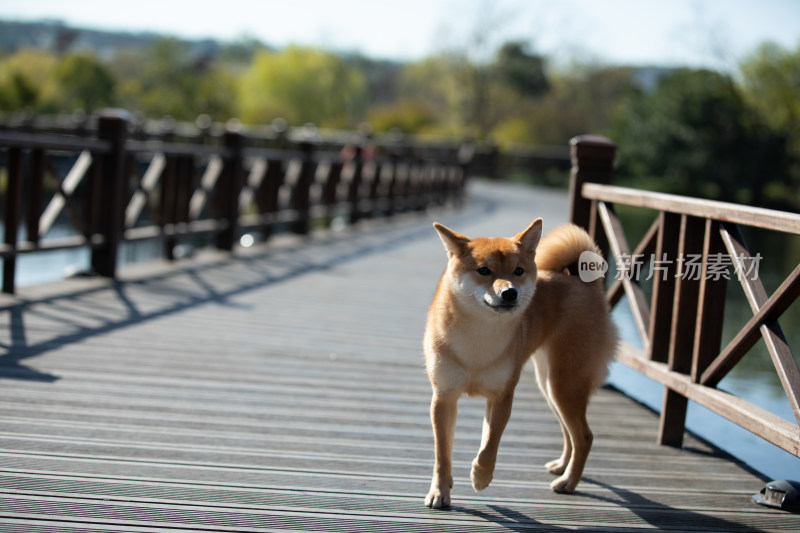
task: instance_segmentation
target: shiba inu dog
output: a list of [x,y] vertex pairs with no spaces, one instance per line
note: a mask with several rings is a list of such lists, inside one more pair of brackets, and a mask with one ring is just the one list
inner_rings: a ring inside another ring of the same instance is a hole
[[581,477],[594,438],[585,418],[590,397],[604,382],[617,345],[617,331],[611,320],[602,279],[585,283],[569,270],[584,252],[601,253],[588,234],[577,226],[569,224],[555,229],[542,240],[542,219],[537,219],[526,229],[512,238],[469,238],[437,223],[433,223],[447,251],[448,262],[429,309],[424,339],[426,368],[432,387],[431,417],[435,443],[435,460],[431,486],[424,503],[431,508],[449,507],[452,483],[451,458],[459,397],[464,394],[483,396],[487,399],[480,450],[472,463],[471,478],[475,491],[486,489],[493,477],[499,442],[510,415],[514,392],[525,361],[533,357],[538,385],[561,425],[564,441],[562,455],[544,466],[550,473],[560,476],[550,484],[555,492],[573,493]]

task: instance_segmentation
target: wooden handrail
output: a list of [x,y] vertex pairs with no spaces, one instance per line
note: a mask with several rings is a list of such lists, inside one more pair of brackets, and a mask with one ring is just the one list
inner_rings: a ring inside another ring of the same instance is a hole
[[616,203],[674,213],[712,219],[766,229],[796,234],[800,234],[800,214],[723,202],[615,186],[586,183],[580,191],[584,199]]
[[[375,156],[364,162],[358,146],[352,159],[344,160],[339,151],[321,150],[314,141],[284,142],[278,148],[260,146],[236,128],[214,138],[208,135],[178,143],[171,134],[152,138],[133,138],[126,111],[112,110],[97,119],[96,138],[42,133],[0,131],[0,155],[5,155],[8,183],[0,210],[5,227],[4,241],[0,245],[0,256],[3,260],[3,292],[14,293],[17,255],[64,248],[87,247],[91,252],[91,269],[102,276],[116,276],[118,249],[122,241],[159,237],[163,240],[165,257],[170,259],[177,240],[184,235],[210,234],[214,247],[231,251],[241,232],[258,230],[266,239],[278,224],[302,235],[343,215],[352,223],[367,217],[420,209],[457,200],[463,193],[470,162],[462,157],[458,147],[429,146],[412,138],[409,146],[394,144],[390,156]],[[56,240],[43,237],[62,212],[66,212],[79,235]],[[65,173],[52,162],[65,154],[73,166]],[[56,190],[48,206],[42,206],[46,185]],[[27,239],[19,239],[20,225],[27,226]],[[282,190],[289,190],[288,201],[282,201]]]
[[63,135],[0,131],[0,146],[10,148],[41,149],[67,151],[74,151],[89,150],[95,153],[106,153],[110,148],[109,143],[103,140],[97,139],[90,139]]
[[768,411],[729,393],[693,382],[689,376],[670,370],[667,364],[644,359],[643,352],[624,342],[618,351],[617,360],[653,380],[705,407],[800,458],[800,439],[798,435],[798,426]]
[[[684,431],[687,401],[693,400],[800,458],[800,371],[778,323],[780,316],[800,295],[800,264],[772,295],[768,295],[759,278],[742,275],[756,265],[739,231],[739,225],[800,235],[800,215],[792,213],[610,185],[615,145],[608,139],[580,137],[573,140],[573,162],[571,200],[572,221],[587,228],[600,245],[607,243],[608,258],[617,262],[619,274],[606,293],[609,304],[616,305],[626,294],[644,350],[624,344],[619,353],[619,361],[665,385],[658,441],[663,444],[681,446]],[[759,337],[763,339],[797,421],[792,423],[715,387],[757,341]],[[721,343],[727,277],[713,271],[712,259],[725,257],[737,276],[754,315],[723,349]],[[612,203],[656,210],[658,215],[640,243],[633,247],[627,243],[620,219],[615,214]],[[652,295],[648,304],[635,269],[621,260],[638,254],[653,254]],[[580,179],[575,179],[587,165],[596,170]],[[687,275],[696,266],[697,277]],[[689,256],[700,261],[690,265]],[[582,160],[581,154],[588,154],[588,162]]]

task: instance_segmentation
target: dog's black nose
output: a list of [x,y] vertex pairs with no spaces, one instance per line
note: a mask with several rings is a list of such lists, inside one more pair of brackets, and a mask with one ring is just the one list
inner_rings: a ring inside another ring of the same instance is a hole
[[516,301],[518,295],[518,291],[513,288],[509,288],[501,291],[501,297],[504,302],[510,303]]

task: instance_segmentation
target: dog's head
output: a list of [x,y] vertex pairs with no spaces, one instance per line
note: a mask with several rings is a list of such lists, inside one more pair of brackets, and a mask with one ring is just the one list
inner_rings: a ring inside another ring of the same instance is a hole
[[512,313],[526,308],[530,302],[535,288],[537,269],[534,261],[536,249],[542,234],[542,219],[536,219],[528,228],[511,238],[479,238],[471,239],[438,223],[433,223],[447,251],[449,259],[446,275],[449,279],[451,289],[457,298],[466,304],[476,301],[483,310],[495,313]]

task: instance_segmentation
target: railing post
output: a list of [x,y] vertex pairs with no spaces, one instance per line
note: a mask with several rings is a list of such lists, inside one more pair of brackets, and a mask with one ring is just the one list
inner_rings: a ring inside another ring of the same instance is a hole
[[386,208],[384,212],[385,216],[390,217],[396,213],[397,207],[397,195],[398,173],[398,158],[395,152],[393,150],[389,155],[384,165],[387,170],[387,177],[384,186],[386,204]]
[[494,144],[489,144],[486,155],[486,165],[487,177],[492,180],[501,180],[500,167],[500,151],[498,146]]
[[408,162],[403,153],[401,147],[395,147],[390,154],[391,161],[394,168],[393,171],[394,176],[392,188],[392,207],[393,213],[398,213],[407,209],[408,203],[407,191],[410,169]]
[[316,170],[316,165],[314,159],[314,144],[310,141],[303,141],[300,145],[300,149],[302,153],[301,167],[295,184],[291,198],[291,206],[298,218],[290,224],[290,230],[294,233],[302,235],[308,235],[310,228],[310,189],[313,182]]
[[[166,155],[166,164],[160,182],[159,224],[162,230],[169,226],[175,229],[176,221],[176,195],[179,160],[179,156]],[[162,239],[163,258],[172,262],[175,258],[175,248],[178,241],[174,231],[170,234],[165,234]],[[164,143],[170,143],[174,141],[175,133],[175,122],[169,117],[164,117],[161,122],[161,130],[160,141]]]
[[243,152],[245,144],[245,136],[236,129],[228,129],[223,136],[223,143],[226,150],[223,160],[223,172],[217,185],[216,196],[216,203],[219,215],[224,224],[222,228],[214,235],[214,244],[217,249],[228,251],[232,251],[236,236],[239,211],[239,195],[242,187],[244,170],[243,161]]
[[355,146],[353,158],[351,164],[353,165],[352,172],[348,186],[347,202],[348,202],[350,211],[349,216],[349,224],[356,224],[361,218],[359,202],[360,191],[362,180],[363,165],[362,152],[362,145]]
[[29,189],[28,188],[27,228],[27,241],[34,243],[38,243],[40,239],[40,231],[39,226],[42,209],[45,170],[46,164],[46,157],[44,149],[33,149],[31,153]]
[[[692,360],[695,342],[695,332],[697,319],[699,291],[704,266],[696,261],[702,258],[705,220],[683,214],[681,219],[678,255],[675,259],[678,266],[675,285],[672,312],[670,342],[668,356],[668,366],[671,371],[689,375],[692,370]],[[664,394],[660,420],[658,444],[678,447],[682,446],[688,400],[687,396],[666,387]]]
[[571,159],[569,221],[589,231],[592,224],[591,207],[591,201],[582,198],[582,187],[584,183],[610,184],[611,180],[616,149],[616,144],[607,138],[593,135],[582,135],[570,139]]
[[699,291],[698,312],[694,342],[691,374],[694,382],[700,382],[702,375],[716,356],[720,351],[725,307],[727,280],[725,275],[713,276],[709,271],[710,258],[718,257],[726,251],[720,235],[720,222],[708,219],[705,225],[705,236],[703,246],[703,267]]
[[[285,178],[284,160],[271,158],[267,160],[267,169],[258,192],[258,197],[259,213],[262,215],[274,215],[278,210],[280,189],[284,182]],[[274,228],[272,223],[265,223],[261,228],[262,236],[265,241],[271,237]]]
[[126,144],[129,120],[127,110],[107,110],[98,118],[97,137],[110,143],[110,150],[102,157],[101,172],[95,185],[99,190],[99,194],[95,197],[100,199],[96,230],[103,236],[103,244],[91,252],[91,270],[102,276],[113,278],[116,276],[118,251],[122,236],[124,209],[123,202],[126,184]]
[[[8,178],[5,199],[3,224],[5,228],[4,240],[5,244],[16,247],[17,243],[22,194],[23,154],[20,148],[12,148],[8,150],[7,162]],[[3,272],[2,291],[12,295],[15,291],[16,255],[3,259]]]
[[648,349],[648,358],[653,361],[664,363],[668,363],[676,280],[678,251],[681,216],[674,213],[662,212],[658,215],[659,221],[654,260],[661,262],[663,269],[659,274],[653,276],[649,333],[650,343]]
[[474,164],[475,154],[475,146],[472,141],[466,140],[460,145],[457,154],[457,161],[460,174],[455,183],[453,192],[457,207],[462,207],[464,198],[468,179],[471,175]]

